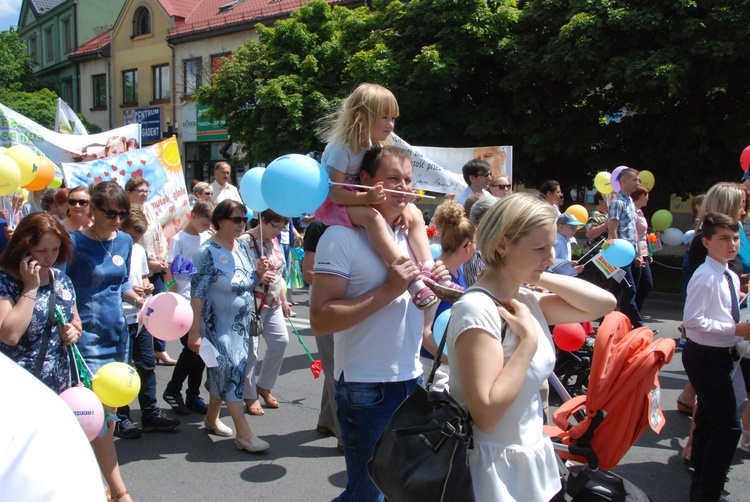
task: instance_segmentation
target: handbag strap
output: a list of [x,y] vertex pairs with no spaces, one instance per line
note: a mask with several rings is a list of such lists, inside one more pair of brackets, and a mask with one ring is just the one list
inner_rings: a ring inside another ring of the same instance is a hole
[[50,269],[49,271],[50,277],[50,284],[51,288],[48,305],[48,311],[47,320],[42,335],[42,339],[39,351],[34,368],[34,375],[41,379],[43,364],[48,351],[52,328],[56,322],[55,313],[56,302],[55,283],[54,272]]
[[[440,366],[442,364],[441,359],[447,339],[448,330],[453,317],[449,317],[444,334],[440,342],[427,383],[426,384],[428,390],[430,388],[434,380],[437,370]],[[480,287],[473,287],[466,293],[474,291],[483,293],[490,297],[497,306],[501,305],[500,301],[491,293],[485,289]],[[501,343],[505,339],[507,328],[507,322],[504,322],[501,331]]]
[[[261,298],[260,299],[260,306],[259,308],[254,294],[254,300],[253,300],[255,312],[258,317],[260,317],[262,308],[265,304],[267,297],[269,289],[269,284],[266,284]],[[262,255],[259,245],[254,235],[248,233],[252,240],[257,253],[260,258]]]

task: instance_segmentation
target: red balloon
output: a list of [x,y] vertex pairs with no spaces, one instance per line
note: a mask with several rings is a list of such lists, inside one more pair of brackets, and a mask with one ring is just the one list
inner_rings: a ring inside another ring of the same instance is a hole
[[553,329],[553,338],[555,343],[559,349],[570,352],[578,350],[582,347],[587,337],[583,326],[579,323],[572,323],[568,324],[558,324]]
[[747,146],[742,152],[740,158],[740,163],[743,170],[743,171],[747,171],[750,166],[750,146]]

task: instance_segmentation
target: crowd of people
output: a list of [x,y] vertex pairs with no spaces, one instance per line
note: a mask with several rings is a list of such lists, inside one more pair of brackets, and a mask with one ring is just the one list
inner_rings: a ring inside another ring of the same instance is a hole
[[[391,416],[415,386],[423,385],[437,351],[436,322],[448,310],[447,346],[431,390],[448,390],[474,420],[474,446],[468,458],[476,500],[561,500],[563,489],[552,443],[542,429],[548,414],[546,382],[554,369],[556,353],[549,327],[557,324],[594,322],[618,307],[636,328],[646,325],[641,311],[653,284],[647,222],[643,212],[650,195],[634,168],[620,171],[618,193],[593,196],[596,208],[585,222],[561,211],[565,196],[559,181],[547,180],[537,194],[513,193],[510,179],[478,157],[462,166],[466,191],[439,204],[430,222],[439,230],[440,253],[433,257],[422,211],[413,204],[412,167],[408,152],[388,144],[399,109],[394,95],[379,85],[361,84],[327,120],[323,161],[333,181],[329,197],[319,211],[305,218],[303,276],[310,285],[310,321],[323,362],[324,382],[316,430],[336,437],[346,462],[347,486],[336,500],[385,500],[366,470],[373,448]],[[230,179],[232,167],[222,161],[216,165],[213,184],[197,181],[191,185],[191,216],[186,227],[168,242],[149,199],[150,187],[144,178],[130,178],[123,189],[113,181],[31,195],[28,206],[14,200],[14,221],[0,259],[0,351],[59,395],[72,385],[73,343],[93,372],[111,362],[132,363],[140,378],[140,423],[132,419],[129,407],[107,408],[107,425],[90,444],[112,500],[131,500],[118,466],[114,437],[137,440],[145,432],[176,430],[181,422],[157,407],[156,362],[175,367],[161,394],[176,415],[200,414],[208,433],[234,438],[235,448],[255,453],[274,447],[254,433],[245,414],[260,416],[283,405],[273,394],[289,339],[285,319],[293,315],[291,295],[285,288],[291,249],[304,238],[289,218],[266,208],[250,226],[246,208]],[[691,439],[682,456],[695,467],[690,500],[718,500],[736,443],[750,452],[750,412],[738,412],[744,398],[733,391],[733,349],[738,337],[750,338],[750,327],[739,324],[738,307],[747,292],[746,274],[750,273],[750,244],[740,224],[748,210],[747,184],[720,183],[709,189],[696,216],[696,231],[687,253],[684,364],[690,381],[678,399],[679,408],[694,415]],[[170,358],[163,343],[135,320],[148,297],[169,288],[190,302],[194,317],[177,359]],[[572,253],[576,233],[582,230],[586,239],[583,249],[595,249],[604,239],[621,238],[633,245],[634,259],[622,268],[622,280],[605,279]],[[746,389],[750,392],[750,359],[741,360]],[[222,405],[227,407],[233,427],[220,420]],[[205,376],[208,404],[199,396]],[[190,274],[175,270],[190,260]],[[266,353],[259,354],[259,337],[264,338]]]

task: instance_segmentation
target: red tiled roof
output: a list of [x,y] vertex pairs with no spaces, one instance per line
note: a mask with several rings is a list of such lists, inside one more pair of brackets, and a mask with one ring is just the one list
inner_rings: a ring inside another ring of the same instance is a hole
[[68,57],[78,57],[97,53],[105,47],[110,44],[110,40],[111,30],[108,30],[95,37],[81,45],[78,49],[72,52]]
[[[180,35],[185,35],[252,21],[257,22],[263,19],[275,17],[294,11],[311,0],[240,0],[234,7],[224,9],[220,12],[220,7],[231,5],[232,0],[204,0],[185,18],[184,22],[169,31],[168,38]],[[329,3],[349,3],[341,0],[329,0]],[[161,0],[163,5],[168,1],[178,1],[176,0]]]
[[202,6],[203,0],[157,0],[167,12],[169,16],[185,19],[198,8]]

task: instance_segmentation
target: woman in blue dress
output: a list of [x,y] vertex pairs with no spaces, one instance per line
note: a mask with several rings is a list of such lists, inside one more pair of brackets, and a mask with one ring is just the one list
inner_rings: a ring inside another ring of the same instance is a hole
[[[67,270],[76,290],[78,308],[83,330],[78,346],[83,357],[93,372],[110,362],[127,362],[129,336],[121,302],[126,302],[140,308],[145,300],[136,295],[129,283],[130,256],[133,242],[129,235],[118,230],[121,223],[129,214],[130,202],[123,189],[114,182],[101,182],[91,188],[90,195],[93,224],[89,227],[74,233],[72,238],[75,249],[75,255]],[[114,424],[108,423],[107,433],[91,442],[114,500],[130,501],[120,474],[113,438]],[[108,411],[114,415],[116,409],[112,408]]]
[[[70,379],[67,345],[77,342],[81,332],[81,323],[75,305],[75,291],[69,278],[54,266],[66,262],[72,255],[71,239],[63,227],[48,213],[34,213],[22,219],[12,236],[9,246],[0,257],[0,351],[37,376],[49,387],[59,395],[70,386]],[[55,304],[62,313],[67,322],[62,327],[55,321],[48,323],[49,300],[53,290],[51,283],[54,283]],[[45,330],[49,330],[49,337],[41,369],[41,375],[36,373],[36,365],[43,344],[42,340]]]
[[243,406],[244,378],[251,341],[249,329],[254,317],[254,288],[269,267],[265,256],[254,263],[248,242],[238,239],[243,232],[247,222],[246,209],[242,203],[225,199],[215,208],[211,220],[215,233],[196,254],[195,261],[198,272],[191,280],[191,304],[194,315],[193,324],[189,332],[188,345],[194,352],[200,353],[202,344],[210,343],[216,354],[217,366],[207,365],[207,376],[206,387],[211,395],[204,425],[207,430],[224,437],[231,436],[234,432],[219,419],[222,401],[226,403],[236,429],[235,447],[252,452],[264,451],[269,447],[268,443],[254,435],[245,417]]

